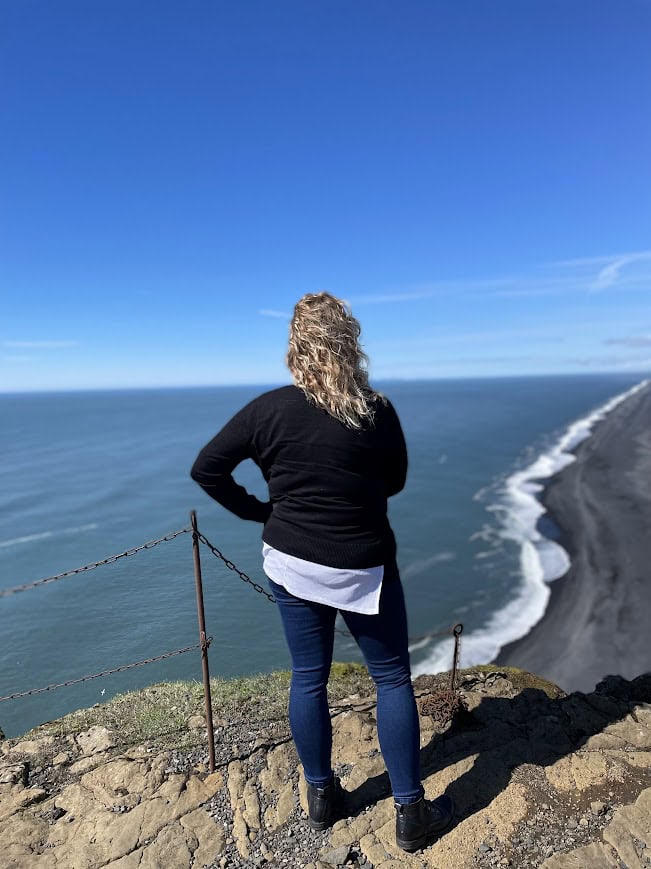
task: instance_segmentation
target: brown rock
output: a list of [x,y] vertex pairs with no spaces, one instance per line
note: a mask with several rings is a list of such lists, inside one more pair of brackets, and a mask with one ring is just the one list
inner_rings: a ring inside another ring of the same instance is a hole
[[28,768],[26,763],[17,763],[13,764],[4,764],[0,765],[0,785],[12,785],[18,783],[25,785],[27,781]]
[[193,850],[193,860],[191,865],[201,868],[205,865],[211,865],[223,852],[225,845],[225,835],[223,827],[215,822],[204,809],[200,808],[182,817],[179,822],[183,828],[194,836],[196,840],[196,846]]
[[651,787],[642,792],[634,804],[622,807],[615,812],[613,819],[603,834],[604,840],[613,847],[622,861],[631,869],[643,869],[643,865],[636,840],[646,843],[651,842]]
[[250,852],[250,847],[248,835],[248,828],[241,812],[238,808],[234,814],[232,833],[237,848],[240,854],[244,859],[248,859]]
[[612,856],[608,850],[598,843],[593,843],[566,854],[557,854],[549,858],[542,864],[541,869],[615,869],[619,869],[619,861]]
[[248,780],[245,786],[243,796],[244,805],[243,816],[249,829],[255,830],[259,830],[261,826],[260,813],[260,804],[258,794],[254,784],[251,780]]
[[243,796],[244,788],[246,779],[244,769],[242,762],[238,760],[233,760],[228,765],[228,777],[227,782],[232,810],[235,811],[239,804]]
[[76,738],[76,742],[82,754],[86,756],[101,753],[116,746],[116,742],[114,736],[106,727],[98,726],[92,726],[88,731],[80,732]]
[[288,781],[280,793],[276,808],[276,826],[282,826],[288,819],[295,806],[295,796],[292,782]]
[[47,756],[54,742],[54,737],[47,735],[36,739],[19,741],[8,747],[9,752],[13,755],[27,755],[31,757]]

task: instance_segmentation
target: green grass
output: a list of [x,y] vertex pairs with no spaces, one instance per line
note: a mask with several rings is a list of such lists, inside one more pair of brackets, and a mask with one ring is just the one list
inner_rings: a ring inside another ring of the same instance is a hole
[[[181,681],[161,683],[115,696],[108,702],[74,712],[58,720],[42,725],[25,736],[31,738],[47,734],[62,737],[99,725],[114,731],[121,747],[153,742],[162,748],[186,749],[205,743],[204,730],[189,730],[188,721],[191,716],[204,714],[203,683]],[[253,719],[269,721],[286,719],[290,674],[287,670],[231,679],[211,679],[213,718],[226,720]],[[329,698],[332,703],[354,693],[369,694],[375,690],[365,666],[354,663],[333,663],[329,685]]]
[[516,689],[520,691],[529,688],[537,689],[542,691],[551,699],[557,699],[566,695],[555,683],[524,670],[514,667],[502,666],[494,664],[487,665],[479,665],[462,672],[467,672],[480,671],[485,673],[494,672],[503,672]]
[[[189,730],[188,720],[193,716],[204,714],[203,685],[199,682],[162,682],[139,690],[117,695],[106,703],[79,710],[53,722],[49,722],[25,735],[27,739],[49,734],[60,738],[86,730],[94,725],[104,726],[113,731],[121,748],[145,743],[153,744],[162,749],[186,749],[205,744],[204,729]],[[230,722],[240,720],[285,721],[291,674],[285,670],[270,673],[230,679],[211,679],[213,717],[218,728],[220,719]],[[355,663],[333,663],[329,684],[329,701],[333,703],[352,694],[373,695],[375,690],[365,666]],[[551,682],[516,668],[483,665],[460,671],[460,675],[476,672],[503,671],[517,689],[534,688],[542,690],[551,698],[563,696],[563,692]],[[437,677],[442,685],[447,683],[447,673]]]

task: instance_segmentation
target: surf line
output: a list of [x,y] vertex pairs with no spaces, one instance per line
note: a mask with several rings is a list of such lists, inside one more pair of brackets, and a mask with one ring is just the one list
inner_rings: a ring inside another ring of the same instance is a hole
[[0,541],[0,549],[45,539],[57,536],[69,535],[86,531],[93,530],[99,527],[97,523],[88,523],[88,524],[57,530],[50,530],[14,538],[4,541]]
[[[496,533],[500,538],[511,540],[520,546],[520,571],[522,579],[514,598],[490,616],[485,625],[464,635],[462,647],[462,663],[465,668],[494,660],[504,646],[525,636],[544,616],[550,595],[549,583],[565,575],[570,566],[570,556],[557,542],[544,536],[537,528],[541,516],[547,512],[537,496],[547,485],[550,478],[575,461],[576,457],[571,451],[591,435],[595,426],[622,403],[646,387],[651,380],[645,379],[569,425],[554,445],[525,468],[508,476],[502,489],[500,501],[485,509],[495,515],[500,526]],[[413,675],[446,670],[453,642],[447,639],[436,643],[425,659],[412,667]],[[422,647],[416,643],[410,651]]]

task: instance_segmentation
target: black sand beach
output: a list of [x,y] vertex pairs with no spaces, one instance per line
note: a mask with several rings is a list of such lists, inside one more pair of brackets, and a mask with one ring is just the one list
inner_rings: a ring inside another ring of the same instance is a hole
[[495,659],[497,664],[519,666],[552,680],[567,691],[589,691],[606,674],[618,674],[630,679],[651,669],[651,384],[646,385],[597,424],[591,436],[576,448],[576,461],[553,477],[540,498],[562,534],[559,540],[571,557],[571,567],[565,576],[551,584],[551,596],[545,615],[526,637],[506,646]]

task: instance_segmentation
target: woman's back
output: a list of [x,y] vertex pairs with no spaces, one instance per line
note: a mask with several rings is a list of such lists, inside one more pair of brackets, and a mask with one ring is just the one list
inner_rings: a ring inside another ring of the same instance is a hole
[[247,457],[252,458],[259,466],[268,485],[273,510],[266,522],[263,537],[264,541],[275,548],[303,559],[335,567],[361,568],[392,561],[395,556],[395,541],[386,517],[387,498],[404,487],[407,465],[406,447],[398,419],[390,403],[378,397],[374,403],[374,419],[358,429],[349,428],[309,400],[298,387],[288,386],[265,393],[243,408],[201,453],[193,470],[193,477],[202,483],[214,482],[219,474],[229,474],[236,463]]

